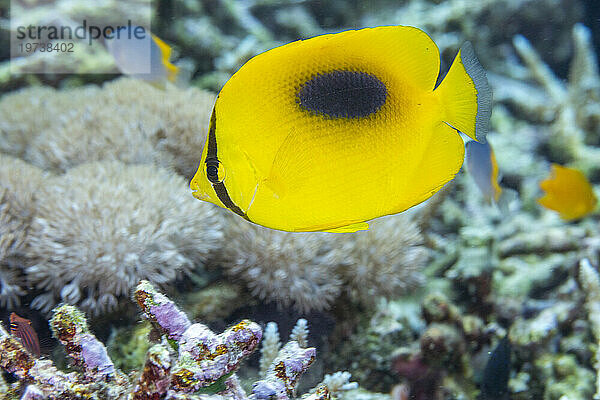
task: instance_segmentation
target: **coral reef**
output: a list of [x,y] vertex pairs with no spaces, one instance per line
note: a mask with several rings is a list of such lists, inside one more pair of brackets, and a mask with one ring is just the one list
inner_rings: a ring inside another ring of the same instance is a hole
[[[222,237],[221,222],[208,205],[195,201],[188,194],[185,180],[169,171],[149,165],[129,166],[117,161],[89,163],[72,169],[64,175],[46,176],[42,184],[41,172],[33,167],[3,155],[2,174],[5,178],[0,183],[7,186],[2,204],[10,223],[2,228],[12,229],[1,236],[9,251],[2,256],[3,298],[14,303],[22,292],[15,278],[20,277],[24,286],[34,286],[44,291],[33,301],[32,306],[48,310],[61,301],[75,304],[96,315],[116,306],[118,297],[127,296],[138,280],[144,278],[162,285],[201,266],[219,245]],[[27,211],[16,214],[15,202],[11,200],[13,191],[24,198],[17,204]],[[20,173],[9,178],[10,173],[18,166]],[[19,252],[18,262],[13,259],[10,253]]]
[[419,271],[425,263],[427,255],[419,229],[409,216],[399,215],[375,220],[368,231],[351,234],[332,235],[325,233],[293,233],[277,231],[247,223],[236,218],[226,224],[225,236],[229,245],[223,249],[219,262],[231,276],[244,279],[253,294],[263,299],[272,300],[285,307],[292,305],[301,312],[328,309],[343,291],[352,299],[363,304],[373,306],[379,297],[394,297],[409,291],[423,282]]
[[[215,97],[210,93],[191,88],[183,91],[178,88],[159,89],[139,80],[123,78],[105,84],[102,89],[90,86],[62,91],[55,91],[44,87],[25,89],[2,98],[0,106],[0,151],[20,157],[45,170],[64,172],[74,166],[87,162],[105,160],[117,160],[127,163],[152,163],[175,169],[178,173],[190,178],[195,171],[201,154]],[[37,114],[40,118],[29,118]]]
[[26,240],[34,213],[35,194],[37,189],[42,186],[44,177],[42,171],[20,160],[0,154],[0,162],[3,166],[0,170],[0,305],[9,307],[13,307],[19,303],[19,296],[26,294],[23,286],[25,282],[20,276],[21,261],[19,258],[23,256]]
[[423,283],[423,277],[421,271],[428,258],[428,251],[423,245],[424,239],[418,226],[407,213],[380,218],[371,222],[369,230],[351,235],[340,235],[336,237],[330,257],[340,263],[339,272],[343,278],[345,290],[349,293],[350,297],[368,305],[373,305],[381,297],[392,298],[408,292]]
[[248,223],[236,217],[229,218],[225,228],[225,240],[228,244],[219,256],[219,264],[223,266],[230,275],[244,280],[253,295],[266,300],[274,300],[283,306],[294,305],[299,311],[322,310],[330,306],[340,293],[342,281],[327,260],[326,246],[332,239],[330,235],[322,233],[292,233],[277,231]]
[[[316,349],[300,346],[298,342],[291,340],[279,351],[271,363],[264,378],[253,385],[252,393],[248,396],[242,389],[235,373],[243,359],[254,351],[262,337],[262,329],[255,323],[245,319],[218,335],[200,323],[191,323],[172,301],[158,291],[147,281],[142,281],[137,286],[134,297],[144,314],[161,333],[163,340],[149,348],[143,370],[138,377],[125,375],[115,367],[104,346],[88,329],[84,315],[73,306],[63,305],[56,308],[50,324],[54,335],[64,346],[76,370],[68,374],[56,369],[51,360],[37,359],[27,352],[18,340],[11,336],[0,325],[0,368],[13,374],[18,380],[7,389],[15,399],[21,391],[23,399],[54,399],[77,398],[127,399],[136,400],[155,398],[176,399],[207,399],[216,394],[220,398],[247,399],[260,399],[276,398],[284,400],[294,398],[297,381],[315,359]],[[335,392],[353,389],[357,385],[349,383],[349,373],[338,373],[330,376],[305,398],[326,400],[330,398],[329,383]]]
[[[150,322],[135,328],[122,320],[108,347],[110,359],[81,323],[66,343],[67,354],[76,364],[74,372],[60,372],[48,360],[35,360],[4,330],[0,331],[1,368],[12,370],[17,382],[0,382],[0,398],[52,398],[44,373],[52,374],[52,385],[80,391],[80,395],[144,398],[154,394],[174,399],[292,398],[299,374],[304,373],[315,351],[308,346],[308,340],[323,340],[326,350],[307,375],[322,367],[329,371],[347,368],[363,389],[356,389],[348,373],[329,374],[306,398],[397,399],[477,398],[489,351],[508,335],[513,350],[509,386],[511,399],[586,400],[600,398],[598,267],[600,261],[600,224],[597,212],[580,221],[565,223],[535,203],[540,194],[538,183],[548,173],[550,163],[568,164],[585,172],[597,191],[600,177],[600,77],[589,28],[577,23],[582,19],[582,2],[568,0],[409,0],[399,3],[380,0],[365,6],[362,2],[236,1],[160,1],[152,30],[175,47],[176,62],[189,64],[193,71],[192,84],[216,90],[253,54],[310,35],[386,24],[416,25],[428,31],[442,52],[442,72],[465,40],[471,40],[495,93],[489,140],[495,152],[503,186],[519,193],[506,211],[485,204],[469,175],[461,173],[423,207],[371,222],[371,230],[354,234],[294,234],[268,230],[191,199],[184,178],[196,172],[215,94],[198,90],[167,87],[163,90],[132,79],[118,79],[103,86],[68,87],[91,78],[8,77],[5,62],[0,67],[0,87],[11,88],[42,81],[64,88],[57,90],[41,86],[6,94],[0,99],[0,305],[10,310],[36,296],[35,306],[54,307],[59,301],[77,304],[82,310],[101,314],[125,297],[140,278],[171,288],[177,275],[191,278],[176,282],[187,314],[210,325],[192,324],[191,318],[144,282],[136,297]],[[299,320],[286,345],[280,339],[276,322],[266,324],[258,372],[250,365],[237,379],[235,369],[258,343],[259,329],[250,321],[228,328],[243,312],[258,322],[276,320],[283,328],[295,314],[319,311],[310,316],[319,333],[309,338],[306,323]],[[104,4],[93,10],[70,1],[49,2],[32,20],[97,13],[103,20]],[[109,64],[105,54],[83,54],[92,61],[86,67],[103,68]],[[56,315],[77,315],[73,308],[59,308]],[[76,346],[93,348],[92,359]],[[119,281],[105,279],[120,270]],[[105,376],[93,384],[86,376]],[[264,304],[275,301],[283,311]],[[158,344],[146,338],[163,337]],[[253,391],[244,392],[258,378]],[[20,359],[27,368],[16,368]]]
[[579,277],[579,281],[586,295],[586,309],[591,326],[592,332],[596,340],[595,368],[597,373],[596,382],[596,392],[594,396],[594,400],[600,399],[600,312],[600,276],[587,259],[583,259],[580,264]]
[[[407,217],[393,217],[375,222],[371,231],[355,235],[295,234],[276,232],[235,219],[226,220],[228,246],[218,247],[221,213],[201,202],[191,206],[182,180],[164,171],[150,172],[154,167],[126,165],[139,163],[166,166],[188,177],[195,171],[203,143],[214,96],[194,89],[162,91],[134,79],[119,79],[99,89],[91,86],[61,91],[39,88],[26,89],[2,98],[0,134],[0,149],[17,155],[32,164],[20,170],[41,172],[34,167],[55,173],[44,185],[34,185],[35,180],[27,175],[39,201],[31,208],[33,225],[23,242],[28,242],[20,266],[1,269],[5,297],[14,303],[23,292],[21,283],[44,291],[32,304],[46,311],[59,302],[65,301],[97,314],[113,308],[117,299],[128,291],[139,278],[147,278],[157,283],[166,283],[205,260],[210,251],[219,249],[217,263],[224,266],[228,274],[245,282],[255,296],[303,311],[326,310],[345,292],[354,301],[372,306],[379,296],[394,297],[420,284],[422,280],[419,270],[427,259],[418,227]],[[44,115],[54,114],[54,118],[29,119],[21,112],[23,108]],[[101,277],[115,271],[120,279],[103,282]],[[154,256],[164,258],[150,268],[142,267]],[[18,165],[6,164],[6,177]],[[153,230],[156,240],[151,239],[152,226],[162,228]],[[158,244],[162,234],[167,240]],[[163,208],[173,211],[153,212]]]
[[587,172],[592,168],[598,169],[597,161],[600,157],[600,149],[587,143],[598,143],[594,138],[600,135],[600,78],[597,61],[591,41],[591,33],[589,28],[577,23],[572,30],[572,34],[574,45],[574,53],[570,68],[568,84],[564,84],[541,59],[528,40],[521,36],[516,36],[513,42],[516,49],[526,65],[531,75],[543,88],[547,94],[544,98],[544,109],[541,114],[552,116],[549,134],[547,141],[551,157],[562,162],[570,162]]

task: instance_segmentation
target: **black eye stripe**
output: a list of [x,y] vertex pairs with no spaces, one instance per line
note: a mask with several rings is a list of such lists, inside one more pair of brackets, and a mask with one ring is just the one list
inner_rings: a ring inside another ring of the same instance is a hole
[[210,181],[217,196],[224,206],[245,219],[251,221],[248,217],[231,199],[223,182],[220,183],[218,173],[219,161],[217,155],[216,128],[216,114],[215,109],[213,109],[207,141],[207,156],[205,162],[206,166],[207,178]]

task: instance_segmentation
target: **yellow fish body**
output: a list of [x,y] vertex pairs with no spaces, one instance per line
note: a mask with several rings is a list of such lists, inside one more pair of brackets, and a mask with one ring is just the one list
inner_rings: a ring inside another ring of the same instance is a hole
[[573,220],[582,218],[592,212],[596,208],[597,200],[591,185],[582,172],[576,169],[561,166],[557,164],[552,164],[552,169],[549,177],[540,182],[540,188],[545,192],[544,196],[538,199],[538,203],[546,208],[553,210],[559,213],[560,217],[565,220]]
[[349,232],[369,227],[365,221],[381,216],[401,212],[427,199],[455,176],[464,161],[464,144],[457,130],[475,139],[485,139],[491,111],[491,89],[469,43],[464,45],[441,84],[435,87],[440,65],[439,49],[428,35],[415,27],[389,26],[325,35],[295,42],[270,50],[251,59],[225,84],[215,103],[208,136],[198,171],[190,183],[195,197],[229,209],[250,221],[271,228],[288,231],[322,231]]

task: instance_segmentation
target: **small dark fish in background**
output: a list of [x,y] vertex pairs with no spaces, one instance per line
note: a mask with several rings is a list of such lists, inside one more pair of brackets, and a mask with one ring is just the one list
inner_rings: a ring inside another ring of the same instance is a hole
[[39,339],[37,334],[31,325],[31,321],[25,318],[19,316],[13,312],[10,315],[10,330],[12,335],[20,339],[23,345],[29,352],[37,357],[41,355]]
[[483,377],[481,383],[481,387],[480,400],[505,400],[509,399],[508,383],[510,374],[511,348],[511,343],[506,335],[498,344],[492,352],[483,372]]

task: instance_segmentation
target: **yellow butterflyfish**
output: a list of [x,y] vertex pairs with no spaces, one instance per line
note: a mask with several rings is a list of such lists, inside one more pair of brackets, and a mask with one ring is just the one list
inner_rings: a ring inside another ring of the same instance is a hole
[[429,198],[456,175],[464,160],[464,145],[458,131],[478,140],[484,140],[489,124],[491,109],[491,91],[484,72],[468,42],[463,45],[442,82],[436,87],[440,66],[439,49],[427,34],[416,28],[404,26],[386,26],[319,36],[278,47],[254,57],[239,69],[223,87],[216,101],[199,167],[190,185],[195,197],[228,209],[254,223],[279,230],[349,232],[368,228],[366,221],[380,216],[401,212]]
[[552,164],[552,169],[548,178],[540,182],[540,188],[546,193],[536,201],[545,208],[558,212],[561,218],[565,220],[574,220],[582,218],[592,212],[596,208],[597,200],[591,185],[583,173],[577,169],[561,166],[557,164]]

